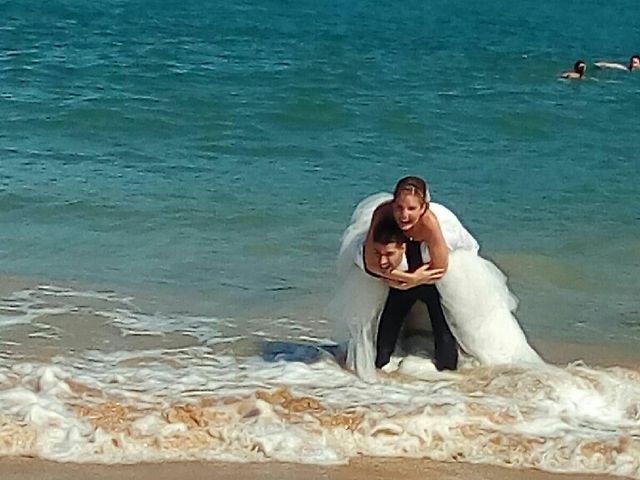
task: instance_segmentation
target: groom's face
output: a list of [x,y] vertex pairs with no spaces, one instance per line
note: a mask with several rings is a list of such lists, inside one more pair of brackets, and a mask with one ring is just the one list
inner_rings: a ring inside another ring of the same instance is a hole
[[378,243],[374,243],[374,249],[378,263],[379,268],[383,271],[388,272],[397,268],[402,261],[405,250],[405,244],[392,242],[387,244]]

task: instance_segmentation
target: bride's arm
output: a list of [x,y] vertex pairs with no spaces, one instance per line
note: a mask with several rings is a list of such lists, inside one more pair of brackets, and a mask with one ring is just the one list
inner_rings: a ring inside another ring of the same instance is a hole
[[425,236],[424,241],[426,242],[429,253],[430,259],[429,267],[432,269],[442,269],[445,274],[448,267],[449,254],[449,250],[444,238],[439,222],[435,215],[429,209],[423,217],[423,224],[425,227]]
[[441,269],[432,269],[427,265],[423,265],[414,272],[407,272],[395,270],[387,274],[383,277],[383,281],[391,287],[399,289],[408,289],[416,286],[428,284],[433,284],[444,275],[444,271]]

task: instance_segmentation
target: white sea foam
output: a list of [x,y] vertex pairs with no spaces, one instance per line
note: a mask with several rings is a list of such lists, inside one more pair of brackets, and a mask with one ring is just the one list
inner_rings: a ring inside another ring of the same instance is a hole
[[190,335],[200,340],[212,343],[230,341],[228,336],[224,336],[221,327],[231,331],[237,327],[233,320],[183,314],[170,315],[159,313],[152,314],[140,311],[133,302],[131,297],[117,295],[113,292],[82,291],[49,285],[45,285],[14,292],[0,300],[0,328],[21,324],[31,324],[39,327],[42,331],[30,333],[30,337],[54,337],[57,329],[47,324],[45,319],[60,315],[96,315],[102,317],[106,323],[119,327],[123,336],[161,336],[168,333],[180,333]]
[[312,364],[212,355],[205,346],[172,351],[120,352],[109,354],[94,351],[80,358],[57,358],[50,364],[22,363],[0,367],[0,453],[36,455],[48,459],[79,462],[135,462],[155,460],[210,459],[245,461],[272,460],[329,464],[345,462],[357,455],[412,456],[447,461],[461,460],[569,472],[601,472],[640,478],[640,373],[622,368],[594,369],[577,363],[564,368],[545,366],[530,370],[520,368],[469,369],[447,374],[432,373],[429,380],[417,380],[406,377],[387,377],[375,384],[364,383],[326,357]]
[[[116,351],[86,350],[37,362],[4,356],[0,372],[0,455],[32,455],[59,461],[119,463],[195,459],[246,461],[282,461],[327,464],[344,463],[358,455],[420,457],[446,461],[463,461],[567,472],[609,473],[640,478],[640,372],[622,368],[593,368],[577,362],[564,368],[546,365],[527,368],[476,368],[469,363],[458,372],[436,373],[428,360],[410,356],[400,363],[397,373],[382,375],[377,383],[364,383],[321,350],[285,341],[275,342],[274,351],[261,357],[220,354],[214,347],[220,342],[236,342],[245,336],[223,334],[223,330],[234,331],[236,321],[194,316],[172,316],[139,312],[130,300],[107,293],[65,291],[58,289],[32,289],[19,292],[3,300],[14,309],[10,314],[54,339],[63,327],[49,326],[46,311],[95,314],[121,329],[121,335],[132,337],[187,332],[201,340],[198,346],[179,348],[132,349]],[[260,342],[273,337],[271,328],[286,328],[291,319],[271,319],[255,331]],[[304,334],[310,342],[319,340],[307,326],[284,336]]]

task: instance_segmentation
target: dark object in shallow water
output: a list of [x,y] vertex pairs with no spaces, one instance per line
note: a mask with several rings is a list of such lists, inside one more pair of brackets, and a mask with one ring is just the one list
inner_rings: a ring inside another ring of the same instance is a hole
[[297,362],[312,363],[329,354],[335,358],[338,349],[338,345],[314,345],[282,341],[268,341],[263,343],[262,350],[262,358],[266,361],[270,362],[281,361]]

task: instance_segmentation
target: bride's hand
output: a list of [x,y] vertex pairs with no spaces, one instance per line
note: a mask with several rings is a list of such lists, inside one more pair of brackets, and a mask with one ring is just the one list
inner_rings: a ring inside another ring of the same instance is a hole
[[441,268],[430,268],[429,264],[425,264],[417,269],[414,273],[416,277],[416,284],[434,284],[444,276],[445,270]]
[[388,278],[383,278],[383,281],[391,288],[393,288],[401,290],[406,290],[413,287],[414,285],[409,284],[406,282],[392,279]]
[[392,288],[406,290],[420,285],[429,284],[433,284],[444,276],[444,269],[432,269],[427,265],[423,265],[414,272],[412,273],[401,271],[394,271],[384,279],[385,283]]

